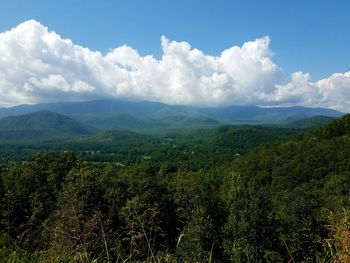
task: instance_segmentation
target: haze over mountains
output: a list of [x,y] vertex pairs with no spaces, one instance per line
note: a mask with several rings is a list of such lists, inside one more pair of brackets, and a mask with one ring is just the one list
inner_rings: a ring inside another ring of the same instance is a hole
[[260,124],[285,123],[303,118],[321,115],[333,117],[338,117],[344,114],[335,110],[323,108],[313,108],[297,106],[291,107],[269,107],[247,106],[211,107],[200,107],[176,105],[172,105],[156,102],[145,101],[139,102],[111,100],[95,100],[93,101],[73,102],[51,103],[45,103],[30,105],[22,105],[6,108],[0,108],[0,117],[25,114],[37,111],[46,110],[68,115],[101,114],[111,113],[128,114],[135,116],[140,116],[155,119],[164,119],[176,116],[191,117],[207,117],[216,119],[223,122]]
[[0,139],[11,140],[54,139],[91,135],[109,130],[125,130],[152,133],[167,130],[178,130],[196,128],[211,127],[226,124],[276,125],[294,128],[304,128],[317,127],[329,122],[336,117],[341,117],[343,113],[330,109],[299,107],[283,107],[265,108],[254,106],[208,107],[204,108],[188,106],[175,106],[162,103],[145,101],[139,102],[108,100],[97,100],[95,101],[50,103],[31,105],[22,105],[14,107],[0,109]]

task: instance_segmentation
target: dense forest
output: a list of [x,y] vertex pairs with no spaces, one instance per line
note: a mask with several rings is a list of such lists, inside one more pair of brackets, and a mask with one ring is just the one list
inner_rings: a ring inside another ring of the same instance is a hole
[[103,134],[71,141],[1,143],[0,190],[0,261],[5,262],[350,262],[350,114],[314,130],[305,130],[251,126],[226,126],[178,134],[169,134],[159,137],[127,132],[107,132]]

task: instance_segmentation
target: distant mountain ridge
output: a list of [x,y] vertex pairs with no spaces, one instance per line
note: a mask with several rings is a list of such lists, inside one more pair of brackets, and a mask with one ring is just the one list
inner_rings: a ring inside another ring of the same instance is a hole
[[40,140],[45,139],[68,138],[80,136],[89,135],[93,133],[93,130],[66,116],[61,114],[47,111],[39,111],[37,112],[16,116],[10,116],[0,119],[0,140]]
[[217,117],[227,121],[250,124],[267,124],[288,123],[294,121],[319,115],[333,117],[340,117],[345,114],[332,109],[322,108],[313,108],[300,106],[284,107],[269,107],[247,106],[228,106],[230,107],[208,108],[202,108],[200,111],[209,115]]
[[96,100],[94,101],[52,103],[44,103],[33,105],[21,105],[9,108],[0,108],[0,117],[25,114],[45,110],[67,115],[86,124],[90,124],[97,123],[99,127],[118,128],[123,128],[135,130],[139,128],[160,128],[165,126],[192,125],[217,125],[221,123],[240,124],[285,124],[306,118],[314,117],[319,115],[331,117],[340,117],[345,114],[335,110],[323,108],[311,108],[298,106],[290,107],[273,107],[243,106],[211,107],[200,107],[176,105],[170,105],[158,102],[143,101],[137,102],[129,101],[107,100]]
[[117,112],[118,113],[126,113],[135,115],[148,116],[169,105],[161,103],[155,102],[150,102],[146,101],[142,102],[120,101],[116,100],[95,100],[93,101],[69,102],[41,103],[32,105],[22,105],[6,108],[0,108],[0,116],[19,115],[42,110],[46,110],[63,114],[70,114],[103,113]]

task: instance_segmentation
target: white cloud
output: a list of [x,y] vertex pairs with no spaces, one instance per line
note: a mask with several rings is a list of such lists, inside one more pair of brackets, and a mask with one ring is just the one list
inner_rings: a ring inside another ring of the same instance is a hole
[[284,84],[282,71],[273,61],[269,46],[270,39],[266,37],[247,42],[241,47],[235,46],[225,50],[218,56],[210,56],[197,49],[191,47],[189,43],[172,41],[163,36],[161,40],[163,55],[159,60],[151,56],[142,56],[134,49],[128,46],[122,46],[112,50],[106,56],[74,44],[71,40],[65,39],[33,20],[25,22],[10,30],[0,34],[0,106],[27,103],[69,100],[81,100],[101,98],[119,98],[160,101],[173,104],[205,105],[209,106],[243,104],[324,106],[344,110],[350,110],[350,72],[342,74],[334,74],[330,78],[311,83],[309,75],[301,72],[293,73],[290,83]]
[[328,78],[320,80],[316,82],[311,82],[309,73],[297,72],[292,74],[291,82],[284,85],[276,85],[274,92],[265,97],[266,103],[270,102],[278,104],[293,105],[297,105],[316,106],[332,108],[345,112],[350,112],[350,72],[333,74]]

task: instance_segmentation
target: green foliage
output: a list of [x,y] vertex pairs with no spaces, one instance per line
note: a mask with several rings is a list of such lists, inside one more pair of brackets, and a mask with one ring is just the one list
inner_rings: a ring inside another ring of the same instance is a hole
[[[230,210],[227,222],[224,229],[230,234],[226,239],[226,251],[236,259],[242,258],[241,262],[262,259],[267,252],[286,262],[292,258],[297,262],[315,262],[320,258],[327,258],[328,252],[324,245],[330,234],[326,227],[328,220],[325,211],[330,210],[336,212],[349,205],[349,172],[350,144],[349,115],[341,119],[334,122],[295,140],[279,144],[259,148],[236,160],[232,168],[237,172],[230,177],[228,195],[224,199],[233,201],[227,206]],[[258,255],[254,258],[244,258],[244,254],[248,256]],[[258,239],[261,234],[269,239]]]
[[[58,152],[39,153],[22,162],[9,162],[0,166],[0,260],[4,262],[332,262],[347,262],[349,253],[348,245],[350,198],[350,117],[346,116],[342,119],[288,141],[284,140],[299,133],[295,130],[276,128],[241,126],[225,126],[215,129],[156,137],[127,132],[110,132],[91,138],[78,140],[71,144],[57,144]],[[71,152],[63,152],[68,145],[73,145],[76,152],[93,151],[102,161],[87,162],[89,155],[78,156]],[[111,162],[102,159],[106,156],[98,153],[115,152]]]

